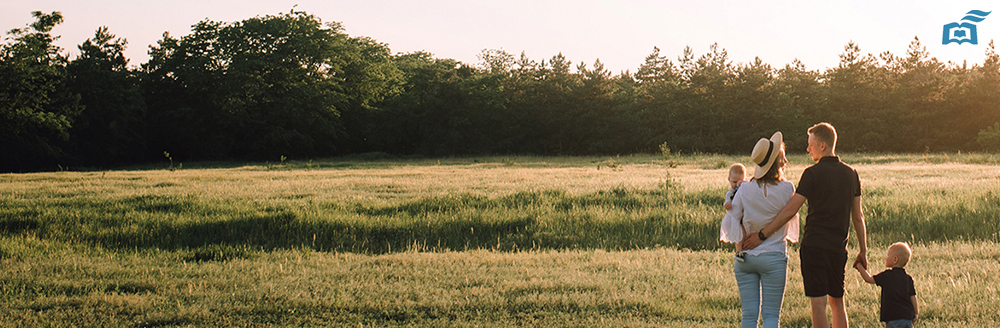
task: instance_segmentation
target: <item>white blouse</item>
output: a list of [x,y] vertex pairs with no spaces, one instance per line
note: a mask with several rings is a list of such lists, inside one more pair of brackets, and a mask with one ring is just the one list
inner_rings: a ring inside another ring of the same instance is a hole
[[[788,181],[781,181],[776,185],[763,184],[759,185],[756,180],[743,182],[732,202],[732,210],[728,211],[722,221],[720,232],[720,240],[731,243],[742,242],[743,236],[740,226],[741,220],[747,233],[755,234],[768,225],[771,221],[790,200],[794,192],[794,185]],[[757,255],[768,252],[775,252],[786,253],[786,240],[793,242],[798,242],[799,236],[799,218],[797,212],[794,217],[757,247],[746,252],[751,255]]]

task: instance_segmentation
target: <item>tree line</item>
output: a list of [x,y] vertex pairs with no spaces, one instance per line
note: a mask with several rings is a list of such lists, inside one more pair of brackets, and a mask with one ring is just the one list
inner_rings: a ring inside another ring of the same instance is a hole
[[661,151],[743,153],[759,138],[781,129],[790,148],[805,148],[804,130],[816,122],[832,122],[840,131],[840,149],[848,152],[1000,151],[1000,58],[990,42],[984,63],[971,66],[938,62],[915,37],[904,56],[863,54],[854,42],[846,45],[838,66],[821,71],[809,70],[797,60],[778,69],[759,60],[734,64],[725,50],[713,44],[707,54],[695,55],[689,47],[673,61],[655,48],[635,72],[610,73],[601,62],[573,63],[560,53],[544,61],[493,49],[482,50],[479,63],[469,64],[423,52],[392,54],[388,46],[368,37],[350,37],[337,22],[326,22],[305,12],[293,11],[232,22],[201,21],[185,36],[166,35],[149,49],[150,60],[135,68],[123,54],[128,42],[102,27],[79,46],[79,54],[72,59],[53,43],[52,28],[63,21],[60,12],[33,12],[36,22],[9,31],[0,49],[0,171],[52,170],[66,165],[102,168],[164,160],[164,154],[182,160],[263,160],[316,158],[372,152],[426,156],[505,154],[573,155],[640,153]]

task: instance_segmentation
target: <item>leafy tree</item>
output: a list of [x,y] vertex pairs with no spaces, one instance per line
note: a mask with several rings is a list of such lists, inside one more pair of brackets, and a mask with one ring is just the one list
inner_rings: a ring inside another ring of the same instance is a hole
[[523,100],[533,103],[534,110],[531,115],[535,124],[531,127],[537,131],[538,149],[547,154],[571,154],[576,153],[581,141],[576,139],[576,131],[582,128],[575,125],[575,120],[578,115],[578,97],[574,94],[582,85],[582,77],[569,71],[573,64],[561,53],[550,58],[547,65],[543,62],[537,73],[540,80],[532,94],[532,98]]
[[512,129],[515,119],[503,91],[509,73],[498,69],[493,73],[483,70],[479,70],[451,59],[435,59],[429,53],[419,52],[397,56],[396,62],[404,77],[403,90],[401,94],[383,103],[379,117],[386,127],[381,133],[367,136],[378,141],[379,149],[390,149],[406,154],[444,155],[451,154],[481,154],[516,151],[519,137]]
[[955,121],[958,108],[954,107],[943,97],[949,89],[953,87],[954,80],[945,73],[945,66],[934,58],[930,58],[929,54],[915,36],[908,49],[906,57],[895,58],[890,63],[888,69],[894,74],[897,81],[896,92],[883,96],[893,98],[896,104],[896,120],[889,123],[894,126],[890,146],[884,150],[897,151],[922,151],[926,149],[940,150],[952,148],[960,138],[952,132],[937,128],[936,124]]
[[[401,73],[402,84],[400,93],[393,97],[385,98],[379,105],[382,110],[365,112],[369,115],[359,120],[367,124],[361,137],[364,141],[363,149],[367,151],[378,151],[399,154],[415,154],[422,145],[422,129],[420,125],[414,124],[420,115],[421,108],[418,104],[425,103],[424,99],[429,96],[429,87],[430,81],[442,78],[443,72],[435,70],[436,60],[431,54],[424,52],[416,52],[393,57],[392,60]],[[443,63],[444,67],[449,64]]]
[[688,47],[681,59],[682,87],[677,96],[678,106],[671,121],[672,135],[667,144],[678,145],[677,149],[684,149],[694,151],[719,152],[728,151],[731,143],[726,134],[734,120],[726,97],[727,87],[737,78],[726,49],[720,49],[717,44],[712,44],[709,52],[695,60]]
[[482,62],[483,67],[489,74],[502,75],[506,76],[510,74],[515,64],[515,59],[513,55],[501,49],[485,49],[477,56]]
[[93,38],[87,40],[79,46],[80,55],[66,66],[69,77],[67,87],[70,92],[80,95],[80,103],[84,108],[70,131],[71,137],[69,149],[81,164],[108,166],[123,163],[134,163],[143,159],[146,106],[139,87],[139,76],[127,66],[128,62],[123,53],[127,45],[127,41],[110,34],[107,27],[100,27]]
[[777,71],[774,83],[774,91],[778,99],[783,105],[783,113],[778,115],[784,135],[784,141],[789,149],[805,149],[807,145],[807,136],[802,132],[816,122],[808,120],[809,112],[821,109],[827,98],[826,89],[820,80],[820,72],[807,70],[802,62],[796,59],[792,63]]
[[149,47],[150,60],[142,66],[147,78],[143,81],[142,87],[148,110],[149,126],[147,133],[147,142],[152,151],[161,150],[172,152],[179,160],[194,158],[212,158],[223,159],[233,155],[225,149],[226,143],[222,129],[229,121],[215,102],[216,90],[221,83],[217,74],[220,69],[209,62],[208,55],[204,49],[198,49],[197,44],[205,43],[207,29],[214,28],[202,22],[192,28],[197,31],[181,40],[164,33],[163,38],[157,45]]
[[[851,41],[845,48],[845,52],[840,55],[841,60],[838,67],[830,69],[824,74],[824,80],[829,91],[827,101],[819,111],[810,111],[812,122],[830,121],[838,130],[838,149],[845,151],[876,151],[886,149],[891,143],[891,137],[898,132],[891,129],[898,126],[898,112],[892,108],[899,105],[897,100],[885,96],[891,94],[896,89],[894,75],[871,54],[862,55],[859,47]],[[890,59],[883,55],[883,64]]]
[[992,40],[986,48],[986,57],[983,64],[964,70],[959,74],[953,74],[957,79],[955,87],[950,89],[946,97],[948,102],[953,109],[950,113],[953,119],[946,124],[935,125],[936,129],[960,134],[961,139],[953,141],[952,148],[969,149],[977,149],[978,144],[974,141],[977,137],[976,132],[990,127],[990,123],[1000,121],[1000,95],[995,91],[1000,89],[1000,58],[995,49]]
[[366,37],[350,38],[338,52],[347,58],[343,73],[342,89],[347,98],[337,105],[345,126],[345,132],[349,139],[348,146],[344,151],[354,153],[374,150],[370,141],[375,139],[372,135],[379,132],[385,120],[378,118],[383,115],[380,104],[402,92],[404,76],[390,52],[387,45]]
[[659,47],[654,47],[653,53],[647,56],[642,64],[637,71],[634,78],[640,83],[645,84],[663,82],[671,82],[676,81],[678,77],[678,73],[672,62],[664,56],[661,55]]
[[[687,87],[681,77],[680,68],[660,53],[660,49],[655,47],[653,53],[647,56],[644,62],[637,71],[634,78],[638,88],[635,92],[633,107],[636,112],[636,120],[643,122],[639,127],[637,133],[641,134],[643,146],[653,145],[658,147],[665,141],[678,142],[674,136],[674,123],[678,116],[680,93],[681,89]],[[685,51],[690,51],[689,46]]]
[[728,110],[717,118],[717,123],[728,128],[723,130],[724,135],[728,142],[729,147],[721,147],[722,151],[731,153],[749,150],[757,138],[768,136],[775,131],[782,130],[784,121],[789,113],[785,111],[788,105],[779,98],[779,93],[775,91],[776,85],[776,71],[769,65],[765,63],[758,57],[752,63],[737,65],[734,70],[735,76],[733,82],[727,86],[726,92],[721,95]]
[[337,23],[323,24],[316,16],[294,11],[283,15],[257,17],[234,23],[203,21],[194,26],[191,34],[177,39],[167,35],[151,51],[151,60],[144,68],[148,72],[147,97],[153,121],[165,123],[155,129],[156,146],[195,158],[245,158],[268,159],[285,155],[295,157],[326,156],[346,152],[348,135],[341,114],[356,108],[365,108],[378,101],[392,88],[391,83],[381,83],[392,69],[370,64],[372,56],[381,55],[385,65],[385,50],[368,39],[351,40]]
[[542,85],[547,83],[546,77],[547,67],[546,61],[537,62],[529,58],[522,52],[510,72],[510,78],[506,80],[503,93],[507,100],[512,126],[510,127],[514,136],[510,141],[517,146],[511,146],[513,152],[544,153],[542,141],[548,130],[544,129],[543,121],[549,108],[544,104],[547,94],[542,89]]
[[624,107],[617,102],[621,100],[615,96],[621,88],[612,77],[598,58],[589,69],[582,63],[576,67],[582,83],[575,93],[578,100],[572,120],[566,122],[573,128],[568,141],[573,141],[573,153],[580,154],[613,154],[623,152],[623,147],[629,143],[632,127],[627,113],[623,112]]
[[60,54],[61,49],[52,43],[58,38],[49,34],[52,28],[64,20],[60,12],[45,13],[34,11],[36,21],[23,28],[14,29],[8,32],[7,43],[0,45],[0,119],[0,158],[4,159],[0,166],[0,170],[33,170],[45,167],[54,168],[59,160],[66,155],[57,144],[69,138],[69,130],[80,109],[78,98],[67,90],[66,57]]

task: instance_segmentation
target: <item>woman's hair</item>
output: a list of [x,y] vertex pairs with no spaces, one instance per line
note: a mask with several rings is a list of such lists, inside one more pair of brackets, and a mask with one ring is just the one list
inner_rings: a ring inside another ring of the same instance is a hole
[[784,171],[785,161],[780,160],[784,157],[785,151],[785,146],[783,142],[776,159],[772,164],[766,173],[760,178],[756,180],[759,186],[763,186],[763,184],[768,184],[775,185],[779,182],[785,180]]

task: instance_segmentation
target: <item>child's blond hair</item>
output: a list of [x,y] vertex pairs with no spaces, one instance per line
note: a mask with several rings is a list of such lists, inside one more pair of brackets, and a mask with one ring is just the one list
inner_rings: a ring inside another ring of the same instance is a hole
[[892,244],[889,248],[889,253],[897,257],[899,261],[898,264],[899,267],[903,267],[907,264],[910,259],[912,255],[912,251],[910,247],[904,242],[899,242]]
[[746,175],[746,168],[743,164],[739,163],[735,163],[730,166],[729,171],[729,175],[731,176],[735,174],[739,174],[741,176],[745,179]]

